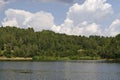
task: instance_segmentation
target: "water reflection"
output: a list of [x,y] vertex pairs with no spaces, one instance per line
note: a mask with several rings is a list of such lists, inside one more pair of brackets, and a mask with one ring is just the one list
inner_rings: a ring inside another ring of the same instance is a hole
[[69,61],[67,62],[0,62],[0,80],[120,80],[120,64],[118,63],[108,63],[104,62],[100,63],[99,60],[97,64],[97,61],[86,61],[88,62],[82,61]]

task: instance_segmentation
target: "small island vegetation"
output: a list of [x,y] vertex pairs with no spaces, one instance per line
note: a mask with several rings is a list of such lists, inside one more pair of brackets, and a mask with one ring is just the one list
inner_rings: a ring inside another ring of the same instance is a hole
[[22,60],[29,59],[41,61],[40,60],[79,60],[93,60],[104,59],[108,59],[119,60],[120,58],[120,34],[119,34],[114,37],[94,36],[88,36],[90,37],[81,36],[69,35],[56,33],[52,31],[46,30],[35,32],[33,28],[23,29],[22,29],[15,27],[5,26],[7,27],[0,27],[0,60],[2,60],[2,58],[13,58],[14,61],[17,57],[22,58],[24,59]]

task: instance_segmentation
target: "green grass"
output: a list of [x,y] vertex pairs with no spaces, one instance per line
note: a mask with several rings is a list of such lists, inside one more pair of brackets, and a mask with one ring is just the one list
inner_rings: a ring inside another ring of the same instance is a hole
[[98,57],[92,57],[88,56],[80,57],[75,56],[67,57],[58,57],[44,56],[35,56],[31,59],[33,59],[33,61],[48,61],[61,60],[100,60],[102,58]]

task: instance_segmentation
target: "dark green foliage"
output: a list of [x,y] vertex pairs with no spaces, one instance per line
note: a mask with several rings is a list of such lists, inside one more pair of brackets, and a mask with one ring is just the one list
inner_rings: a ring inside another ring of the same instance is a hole
[[48,30],[44,30],[40,32],[33,32],[35,31],[31,28],[26,29],[22,29],[14,27],[10,27],[8,26],[6,27],[0,27],[0,56],[3,57],[3,56],[8,57],[33,57],[34,60],[66,60],[73,59],[71,60],[82,59],[97,59],[101,57],[102,58],[119,59],[120,57],[120,34],[115,37],[111,37],[95,36],[86,37],[84,36],[70,36],[63,34],[54,33],[54,32]]

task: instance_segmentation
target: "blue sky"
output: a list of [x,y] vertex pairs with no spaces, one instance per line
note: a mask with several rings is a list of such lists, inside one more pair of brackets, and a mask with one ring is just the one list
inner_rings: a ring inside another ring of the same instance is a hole
[[0,25],[6,26],[11,25],[9,26],[14,26],[24,28],[32,27],[36,30],[34,31],[40,31],[44,29],[49,30],[51,30],[58,33],[65,33],[69,35],[83,35],[87,36],[92,35],[113,36],[114,36],[120,33],[120,0],[0,0]]
[[17,9],[29,11],[34,13],[40,11],[44,11],[52,13],[52,14],[55,18],[56,25],[57,24],[59,24],[63,22],[66,16],[66,12],[68,11],[69,7],[73,5],[75,2],[81,3],[85,0],[79,0],[81,1],[77,0],[70,0],[74,2],[69,3],[63,2],[64,3],[52,1],[50,2],[45,2],[37,0],[14,0],[12,1],[8,4],[4,5],[3,10],[2,8],[1,15],[2,15],[0,19],[1,21],[5,16],[5,10],[10,9],[8,8]]
[[17,9],[29,11],[33,13],[40,11],[43,11],[52,13],[52,14],[55,18],[55,22],[58,24],[62,23],[64,20],[66,16],[66,13],[71,5],[73,4],[71,3],[67,3],[69,4],[57,2],[52,1],[54,2],[42,2],[35,0],[37,1],[33,0],[34,1],[30,0],[17,0],[13,1],[8,4],[4,5],[3,10],[2,8],[1,14],[2,16],[0,18],[1,21],[5,16],[4,12],[6,12],[4,11],[10,8],[15,9]]

